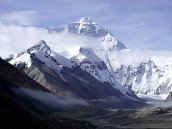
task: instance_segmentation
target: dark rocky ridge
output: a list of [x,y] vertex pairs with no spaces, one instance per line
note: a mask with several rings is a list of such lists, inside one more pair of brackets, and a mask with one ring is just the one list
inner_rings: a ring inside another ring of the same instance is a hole
[[[12,89],[15,88],[26,87],[30,89],[42,91],[49,93],[51,92],[27,76],[5,61],[0,58],[0,115],[0,129],[24,129],[22,128],[29,129],[80,129],[94,129],[97,127],[86,121],[80,121],[72,119],[67,118],[49,119],[44,118],[42,113],[41,117],[37,118],[33,117],[33,114],[28,113],[28,109],[27,107],[30,103],[30,106],[36,111],[37,107],[34,108],[34,107],[27,99],[23,98],[22,99],[20,95],[15,94]],[[34,99],[30,97],[31,101],[35,101]],[[43,106],[47,106],[44,104],[40,105]],[[36,103],[40,104],[42,103],[38,102]]]

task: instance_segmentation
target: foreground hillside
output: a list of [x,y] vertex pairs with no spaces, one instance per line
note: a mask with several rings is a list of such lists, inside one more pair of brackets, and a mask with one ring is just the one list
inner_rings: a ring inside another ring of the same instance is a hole
[[18,106],[15,102],[8,97],[0,94],[0,128],[3,129],[70,129],[95,129],[96,127],[97,126],[93,126],[91,123],[84,121],[79,121],[67,118],[51,119],[41,119],[35,118],[28,113],[22,108]]
[[[33,91],[41,91],[46,93],[50,93],[50,91],[49,91],[39,84],[34,81],[30,78],[5,61],[1,59],[0,60],[0,129],[24,129],[22,128],[29,129],[81,129],[92,129],[96,128],[91,123],[84,121],[79,121],[71,119],[65,118],[51,119],[47,119],[44,117],[45,113],[49,113],[50,115],[53,111],[55,112],[59,111],[59,108],[53,108],[45,102],[35,98],[26,93],[21,90],[18,90],[23,93],[14,92],[13,88],[14,89],[25,88],[29,89]],[[41,118],[39,117],[41,114]],[[51,110],[51,112],[48,111]],[[36,115],[37,117],[34,116]]]

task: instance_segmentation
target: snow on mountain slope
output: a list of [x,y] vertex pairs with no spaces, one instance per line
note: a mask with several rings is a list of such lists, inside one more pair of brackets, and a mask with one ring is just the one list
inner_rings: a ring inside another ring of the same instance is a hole
[[108,69],[112,74],[115,78],[115,80],[130,91],[133,91],[138,97],[142,97],[147,99],[149,98],[158,99],[162,99],[164,100],[172,90],[172,61],[171,63],[172,57],[164,56],[159,56],[155,55],[151,56],[149,54],[145,53],[141,55],[137,55],[137,53],[131,52],[135,50],[130,50],[124,49],[126,50],[115,51],[111,51],[105,52],[101,50],[96,50],[95,53],[105,62],[108,67],[109,65]]
[[[142,51],[130,50],[124,49],[126,50],[117,51],[109,53],[108,52],[108,56],[107,56],[112,67],[115,72],[115,77],[118,82],[122,85],[133,91],[140,97],[158,99],[165,99],[172,90],[172,61],[172,57],[169,53],[165,54],[156,52],[152,53],[149,51]],[[97,55],[101,56],[98,52]]]
[[36,57],[38,59],[42,62],[44,63],[51,68],[55,69],[59,71],[63,70],[62,69],[62,67],[66,67],[71,68],[73,67],[73,64],[66,58],[60,55],[59,55],[51,50],[49,46],[45,43],[46,42],[42,40],[37,43],[37,44],[32,47],[28,49],[27,50],[27,51],[20,53],[14,56],[14,57],[10,59],[9,63],[11,63],[11,64],[16,66],[20,64],[24,64],[25,66],[25,67],[29,68],[31,66],[32,62],[32,57]]
[[76,63],[77,67],[78,66],[89,73],[93,76],[100,81],[104,83],[109,83],[115,88],[119,90],[124,94],[125,94],[129,91],[127,89],[119,84],[112,75],[110,71],[108,70],[106,65],[103,60],[102,60],[95,54],[91,48],[80,48],[79,54],[71,58],[71,61],[75,63]]
[[20,53],[22,54],[18,54],[13,57],[10,59],[10,63],[13,65],[17,65],[21,63],[24,64],[26,64],[26,67],[29,68],[31,66],[32,62],[30,56],[30,54],[26,53]]
[[[172,74],[171,76],[172,69],[166,70],[168,69],[161,70],[155,65],[153,61],[149,60],[150,61],[142,63],[137,67],[133,67],[129,66],[127,67],[123,66],[122,65],[120,69],[117,69],[117,80],[123,85],[131,88],[134,92],[140,96],[149,96],[149,97],[157,95],[157,97],[161,95],[163,100],[165,96],[167,96],[172,89]],[[121,73],[124,76],[120,76]]]

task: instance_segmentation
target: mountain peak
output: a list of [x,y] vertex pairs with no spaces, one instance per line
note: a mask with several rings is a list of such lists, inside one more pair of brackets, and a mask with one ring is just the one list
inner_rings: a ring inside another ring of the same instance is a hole
[[126,48],[125,45],[117,40],[110,31],[103,27],[102,27],[88,17],[81,17],[79,21],[74,23],[65,25],[66,26],[58,27],[46,28],[48,31],[48,33],[64,32],[68,32],[74,34],[85,36],[96,38],[99,38],[104,46],[108,49],[109,49],[109,46],[111,50],[117,49],[116,48],[120,50]]
[[96,24],[91,18],[87,17],[81,17],[79,21],[78,22],[78,23],[83,24],[87,23],[88,24]]
[[33,51],[40,51],[48,53],[51,53],[51,49],[50,48],[46,43],[44,40],[40,40],[37,44],[33,46],[28,49],[27,48],[28,53],[31,53]]
[[40,40],[37,44],[38,46],[38,44],[41,45],[47,45],[45,41],[44,40]]

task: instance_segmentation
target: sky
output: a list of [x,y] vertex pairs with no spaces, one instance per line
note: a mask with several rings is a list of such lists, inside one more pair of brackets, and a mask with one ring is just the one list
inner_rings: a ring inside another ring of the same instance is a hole
[[[124,43],[127,48],[134,49],[162,50],[172,51],[172,0],[48,0],[50,1],[44,0],[0,0],[0,23],[4,25],[14,25],[28,27],[45,27],[60,26],[71,23],[77,21],[82,17],[89,17],[95,21],[100,25],[110,30],[114,35],[117,38]],[[8,31],[5,33],[9,33]]]

